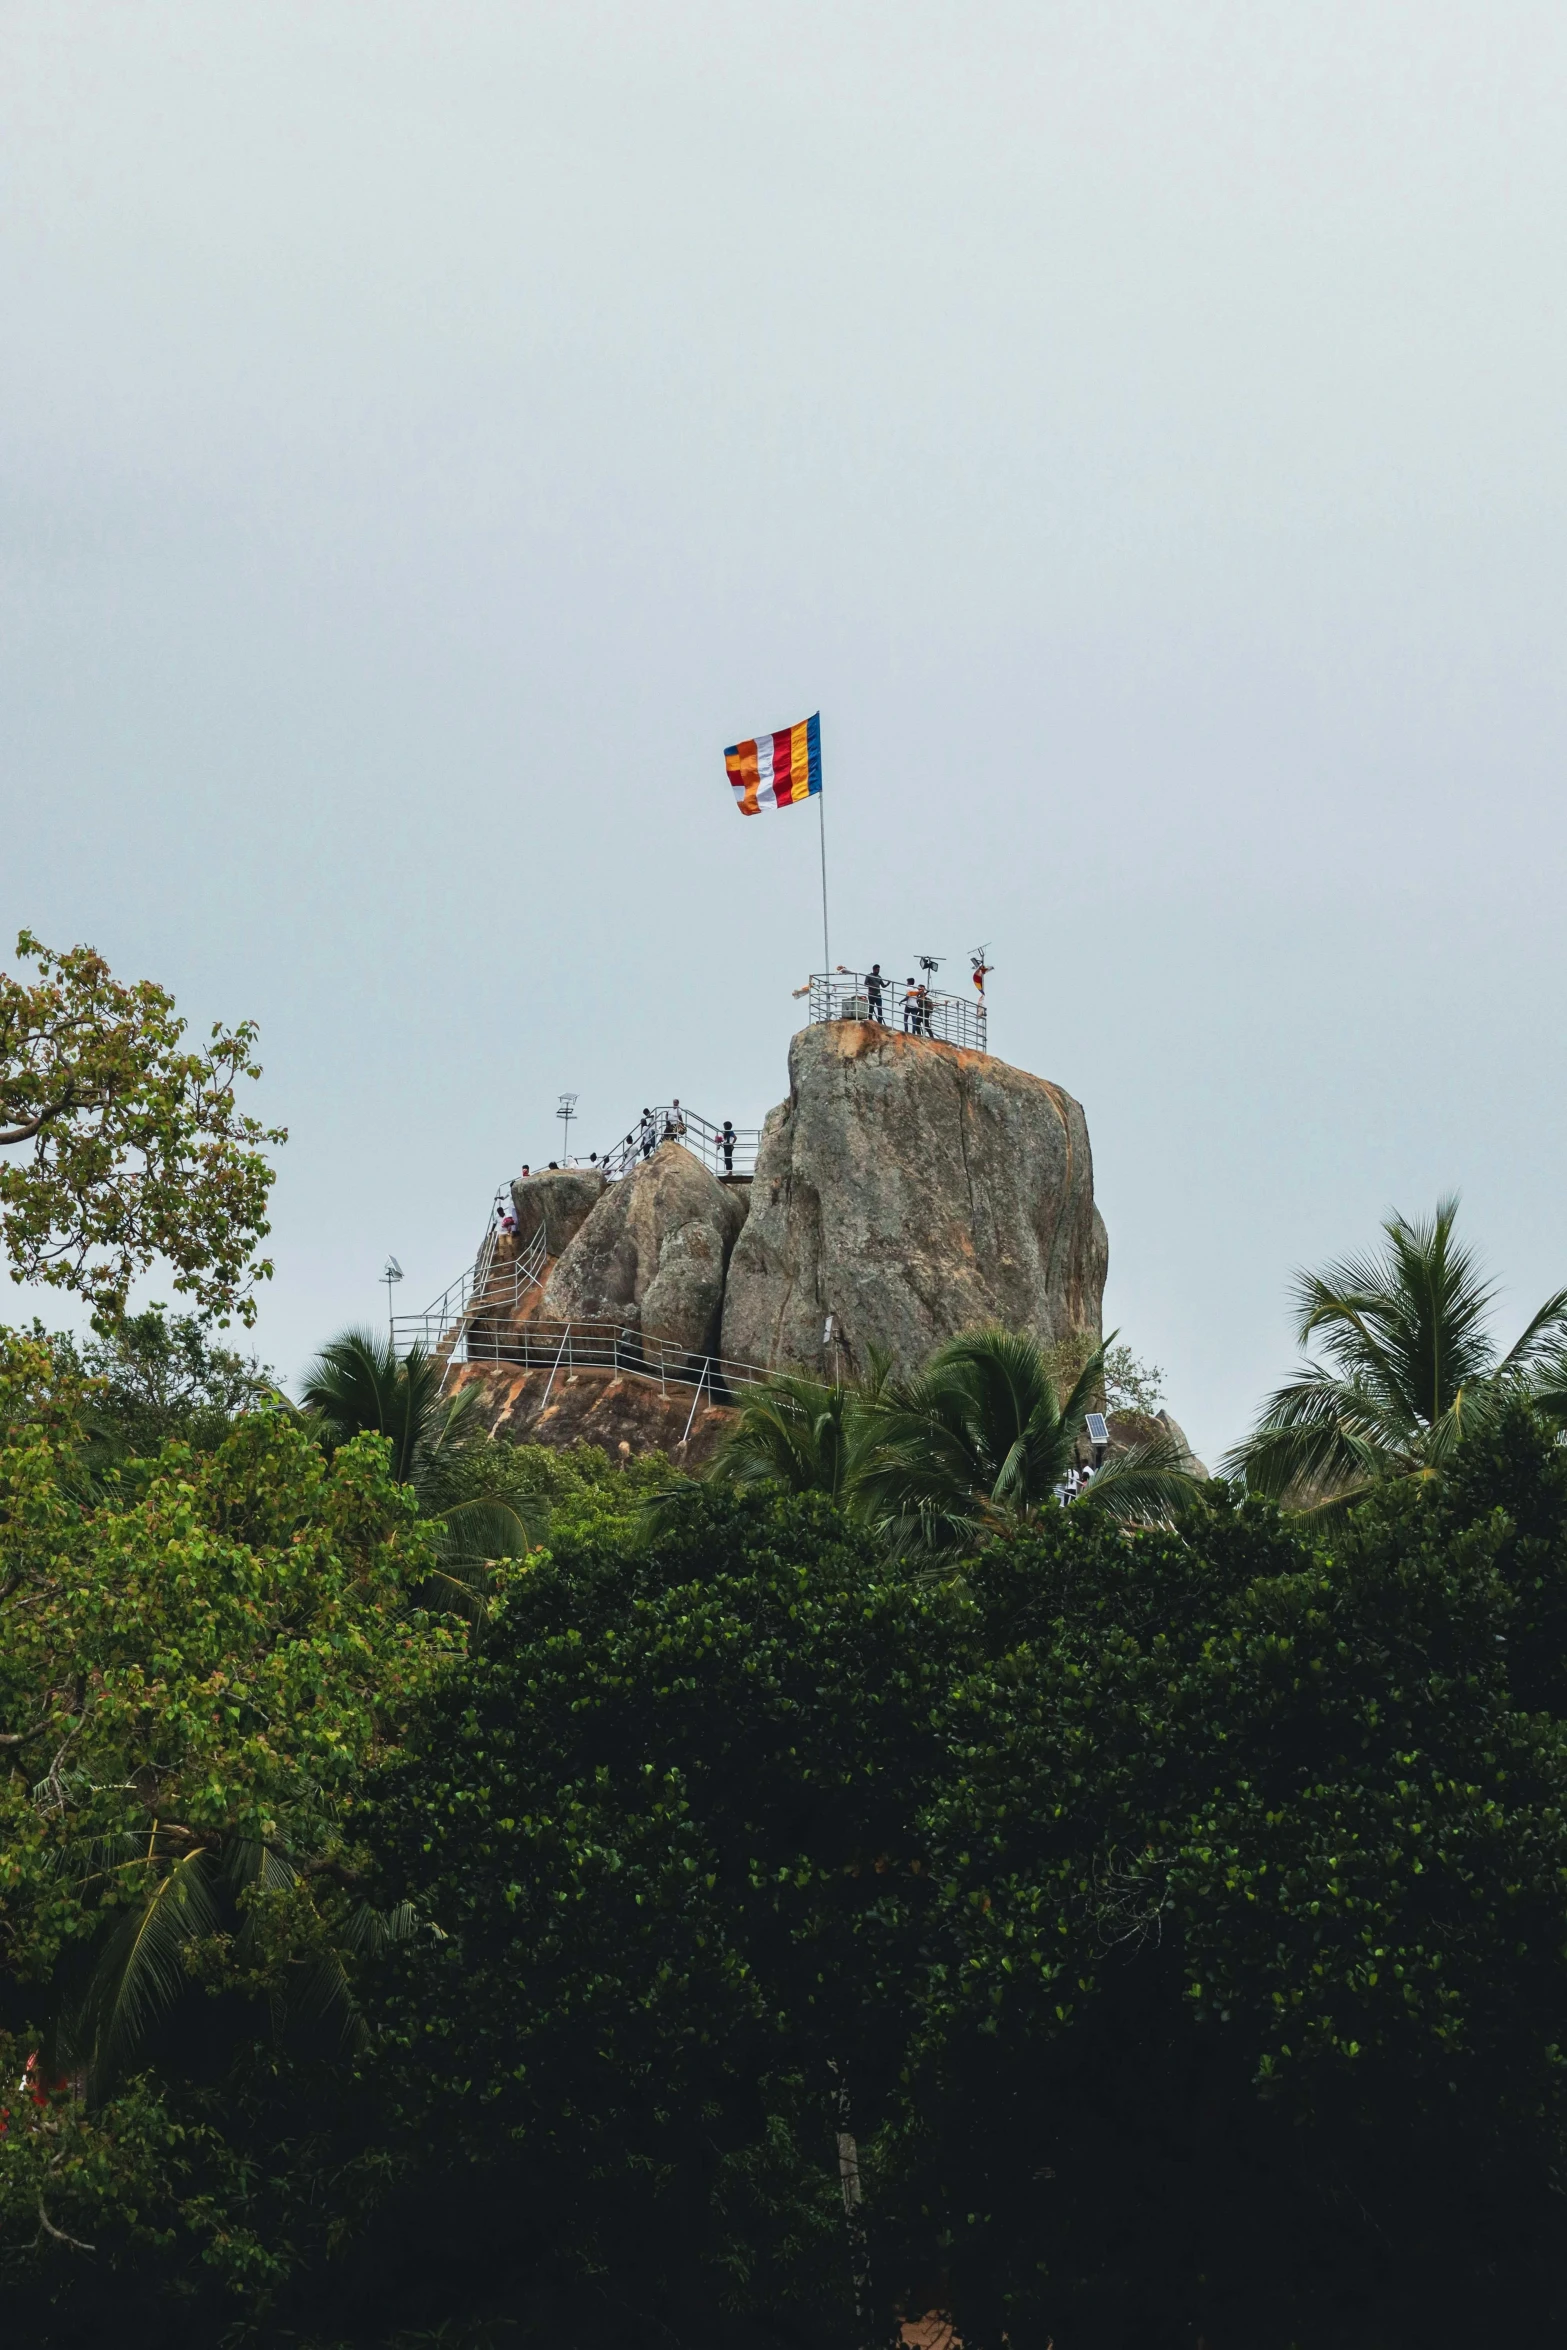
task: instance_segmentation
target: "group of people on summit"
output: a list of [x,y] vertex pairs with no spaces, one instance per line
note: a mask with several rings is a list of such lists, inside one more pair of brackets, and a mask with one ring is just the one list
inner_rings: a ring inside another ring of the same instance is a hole
[[[933,1015],[935,1000],[931,988],[923,981],[910,977],[903,982],[902,1026],[904,1034],[934,1036]],[[890,983],[885,979],[879,962],[874,962],[865,976],[864,986],[869,1019],[886,1025],[885,992]],[[973,982],[982,1007],[985,993],[985,979],[992,968],[981,953],[971,956]]]
[[[910,977],[904,984],[902,1032],[909,1034],[933,1035],[931,992],[925,984]],[[886,986],[879,962],[873,964],[865,979],[865,990],[870,1020],[885,1025],[884,991]]]
[[[662,1143],[684,1141],[689,1130],[677,1096],[659,1119],[648,1105],[615,1154],[590,1153],[588,1168],[618,1171],[638,1156],[645,1162]],[[904,1034],[934,1038],[934,1017],[938,1000],[927,982],[910,977],[902,983],[902,1026]],[[898,983],[887,981],[877,961],[864,976],[863,985],[868,1019],[886,1026],[886,991]],[[733,1177],[738,1133],[728,1117],[717,1131],[698,1122],[723,1164],[724,1176]],[[983,949],[970,955],[974,987],[983,1007],[986,977],[992,968]],[[496,1213],[503,1232],[516,1232],[515,1218],[500,1202]],[[937,958],[921,957],[922,966],[934,972]],[[813,981],[794,992],[801,996],[817,983]],[[550,1161],[548,1172],[558,1171],[561,1162]],[[520,1172],[525,1179],[533,1171],[526,1163]]]

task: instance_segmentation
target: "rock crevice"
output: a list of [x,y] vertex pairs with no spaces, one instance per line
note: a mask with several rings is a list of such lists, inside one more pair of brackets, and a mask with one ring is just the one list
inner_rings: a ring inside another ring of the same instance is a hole
[[744,1188],[720,1183],[689,1150],[669,1141],[606,1190],[577,1229],[549,1276],[541,1307],[546,1318],[570,1322],[610,1320],[699,1354],[717,1352],[726,1270],[747,1210]]

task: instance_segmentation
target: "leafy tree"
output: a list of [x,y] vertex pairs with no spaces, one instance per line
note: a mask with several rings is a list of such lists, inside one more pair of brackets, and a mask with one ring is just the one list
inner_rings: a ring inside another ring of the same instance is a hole
[[35,982],[0,974],[0,1149],[18,1154],[0,1161],[0,1232],[17,1278],[72,1289],[111,1324],[122,1316],[131,1279],[159,1257],[172,1268],[175,1288],[221,1320],[254,1321],[253,1284],[273,1269],[254,1252],[267,1233],[266,1202],[274,1176],[260,1146],[285,1141],[283,1129],[267,1129],[235,1107],[238,1080],[259,1078],[253,1023],[213,1028],[204,1052],[184,1048],[185,1025],[167,992],[150,981],[123,986],[91,947],[52,951],[23,930],[17,956],[38,966]]
[[1313,1552],[1254,1502],[1238,1512],[1219,1490],[1171,1533],[1122,1540],[1086,1512],[1043,1522],[1037,1544],[994,1545],[967,1574],[993,1660],[966,1691],[971,1769],[952,1779],[927,1831],[945,1866],[955,1935],[909,2076],[909,2120],[899,2149],[911,2260],[935,2211],[964,2338],[1125,2346],[1156,2341],[1392,2350],[1440,2339],[1553,2340],[1567,2275],[1556,2188],[1566,2116],[1559,2028],[1567,1937],[1567,1740],[1538,1698],[1561,1687],[1561,1594],[1567,1583],[1567,1462],[1519,1406],[1473,1445],[1446,1487],[1392,1492],[1355,1514],[1330,1553]]
[[[412,2323],[487,2312],[514,2316],[527,2339],[727,2341],[843,2342],[852,2323],[835,2154],[839,2080],[848,2080],[855,2129],[868,2133],[893,2096],[918,1986],[905,1952],[934,1896],[909,1824],[939,1750],[932,1719],[952,1673],[951,1635],[963,1605],[945,1590],[887,1578],[879,1549],[819,1501],[702,1488],[659,1540],[573,1544],[517,1582],[472,1671],[422,1722],[378,1797],[383,1902],[413,1902],[441,1932],[390,1955],[380,2009],[399,2138],[416,2167],[405,2193],[365,2236],[355,2286]],[[432,2285],[408,2230],[414,2209],[453,2262]],[[455,2269],[473,2297],[461,2311],[444,2301]]]
[[[1164,2343],[1281,2350],[1411,2350],[1435,2338],[1553,2342],[1567,2268],[1554,2186],[1567,2145],[1559,2023],[1567,1982],[1567,1598],[1567,1460],[1521,1405],[1467,1447],[1450,1479],[1366,1504],[1326,1553],[1260,1503],[1208,1493],[1174,1527],[1128,1532],[1102,1511],[1061,1509],[968,1560],[961,1584],[907,1578],[818,1501],[702,1493],[652,1545],[594,1544],[526,1577],[464,1688],[446,1687],[384,1784],[382,1896],[424,1904],[444,1937],[387,1954],[387,2108],[413,2170],[364,2239],[352,2291],[434,2317],[510,2316],[525,2339],[613,2340],[626,2325],[689,2342],[858,2339],[828,2225],[832,2062],[847,2062],[870,2206],[878,2319],[945,2302],[971,2344],[1128,2350]],[[468,2299],[439,2306],[405,2244],[416,2210],[454,2250]]]
[[1147,1364],[1134,1355],[1130,1346],[1124,1342],[1106,1345],[1104,1364],[1104,1381],[1107,1407],[1112,1410],[1135,1413],[1146,1418],[1157,1417],[1164,1400],[1164,1372],[1159,1366]]
[[496,1449],[479,1424],[480,1390],[471,1386],[444,1393],[442,1363],[417,1345],[400,1359],[390,1341],[366,1330],[349,1330],[326,1344],[301,1387],[307,1416],[331,1448],[372,1430],[390,1441],[390,1475],[413,1491],[435,1534],[441,1574],[453,1591],[478,1606],[493,1563],[521,1557],[543,1534],[544,1513],[522,1493],[505,1491],[501,1482],[476,1489],[456,1472],[459,1458]]
[[498,1440],[443,1452],[433,1496],[439,1506],[475,1499],[493,1499],[513,1506],[538,1537],[550,1541],[630,1531],[643,1522],[648,1503],[669,1489],[673,1474],[668,1458],[659,1452],[611,1457],[601,1446],[584,1443],[563,1447]]
[[1395,1213],[1384,1222],[1385,1248],[1376,1256],[1351,1259],[1296,1277],[1296,1339],[1303,1346],[1319,1338],[1326,1357],[1272,1394],[1252,1434],[1228,1458],[1224,1467],[1254,1489],[1295,1508],[1337,1508],[1389,1478],[1433,1475],[1447,1465],[1460,1441],[1517,1390],[1558,1392],[1564,1387],[1560,1359],[1567,1332],[1567,1289],[1548,1297],[1506,1354],[1499,1354],[1486,1325],[1496,1286],[1484,1279],[1473,1251],[1454,1240],[1457,1198],[1440,1200],[1433,1218],[1412,1222]]
[[[1094,1350],[1067,1395],[1059,1396],[1039,1347],[1025,1336],[998,1330],[963,1336],[940,1348],[921,1377],[887,1387],[868,1415],[867,1448],[857,1482],[861,1506],[905,1548],[949,1556],[989,1533],[1016,1534],[1037,1523],[1041,1512],[1054,1507],[1076,1460],[1087,1414],[1102,1394],[1104,1350]],[[1077,1499],[1122,1519],[1164,1514],[1191,1497],[1195,1487],[1174,1444],[1157,1440],[1111,1455]]]
[[[43,1344],[11,1333],[0,1338],[0,2015],[4,2079],[29,2083],[11,2102],[0,2144],[0,2249],[38,2254],[42,2293],[81,2264],[67,2237],[109,2259],[143,2241],[182,2246],[244,2289],[287,2268],[283,2228],[265,2255],[245,2212],[249,2163],[231,2113],[213,2118],[211,2092],[247,2048],[314,2031],[329,2056],[354,2020],[348,1978],[355,1954],[400,1925],[367,1904],[356,1810],[362,1780],[410,1707],[463,1652],[462,1628],[415,1605],[434,1547],[374,1437],[343,1445],[331,1459],[282,1410],[247,1415],[211,1455],[171,1442],[148,1477],[98,1497],[86,1473],[82,1389]],[[136,2082],[151,2062],[161,2086]]]
[[255,1359],[213,1343],[207,1327],[196,1315],[171,1316],[157,1304],[81,1341],[60,1332],[47,1338],[60,1373],[85,1383],[84,1418],[93,1438],[87,1458],[98,1468],[154,1458],[168,1440],[184,1441],[200,1452],[214,1449],[245,1413],[274,1406],[280,1400],[274,1374]]

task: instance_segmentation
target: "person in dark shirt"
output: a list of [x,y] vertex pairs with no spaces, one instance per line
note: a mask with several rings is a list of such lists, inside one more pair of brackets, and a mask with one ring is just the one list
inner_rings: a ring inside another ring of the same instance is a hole
[[877,961],[866,976],[866,991],[870,1019],[879,1023],[884,1022],[883,1005],[883,979],[880,965]]
[[724,1160],[724,1169],[726,1176],[732,1176],[735,1145],[737,1137],[731,1121],[726,1117],[718,1139]]

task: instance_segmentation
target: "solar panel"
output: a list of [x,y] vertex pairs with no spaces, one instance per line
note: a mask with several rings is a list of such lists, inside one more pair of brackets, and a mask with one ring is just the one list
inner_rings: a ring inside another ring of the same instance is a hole
[[1085,1424],[1087,1436],[1091,1444],[1097,1447],[1109,1446],[1109,1433],[1105,1416],[1097,1412],[1091,1412],[1086,1415]]

